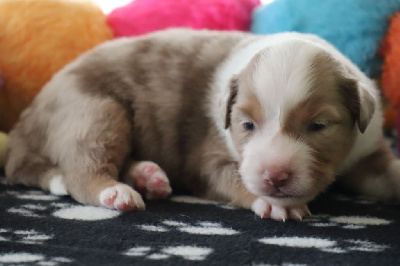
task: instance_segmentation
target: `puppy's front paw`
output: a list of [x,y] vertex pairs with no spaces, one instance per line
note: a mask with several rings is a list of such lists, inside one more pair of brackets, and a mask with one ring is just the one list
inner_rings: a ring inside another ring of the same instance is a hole
[[172,190],[170,186],[169,181],[164,171],[156,164],[152,162],[148,161],[143,161],[137,163],[132,166],[130,170],[130,174],[134,181],[134,187],[144,194],[145,194],[147,199],[158,199],[165,198],[171,194]]
[[262,198],[257,198],[253,203],[251,207],[252,211],[261,218],[270,218],[272,206]]
[[130,186],[123,184],[117,184],[117,185],[104,189],[100,194],[100,201],[102,205],[108,208],[112,209],[116,209],[121,211],[138,210],[145,210],[145,205],[139,193],[133,190]]
[[279,206],[269,204],[265,199],[259,198],[254,201],[251,208],[256,214],[262,218],[269,218],[274,219],[280,221],[285,221],[289,219],[298,220],[302,220],[303,217],[311,214],[306,204],[296,206],[286,207]]

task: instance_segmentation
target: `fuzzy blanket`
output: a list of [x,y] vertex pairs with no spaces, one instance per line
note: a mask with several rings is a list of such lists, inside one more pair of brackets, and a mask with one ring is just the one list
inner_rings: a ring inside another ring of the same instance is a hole
[[147,210],[143,212],[122,213],[107,209],[80,205],[69,197],[59,197],[35,189],[18,186],[8,186],[3,182],[0,186],[0,264],[67,265],[232,265],[400,265],[400,205],[378,203],[372,200],[355,196],[330,192],[321,196],[310,204],[310,210],[314,214],[301,222],[289,221],[284,223],[257,217],[251,211],[238,209],[217,203],[186,196],[174,196],[169,201],[147,202]]

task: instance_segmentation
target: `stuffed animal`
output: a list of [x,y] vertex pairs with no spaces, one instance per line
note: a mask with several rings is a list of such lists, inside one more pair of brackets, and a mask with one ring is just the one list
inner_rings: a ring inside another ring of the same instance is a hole
[[4,167],[5,163],[5,151],[6,147],[7,135],[5,133],[1,132],[0,133],[0,169]]
[[382,54],[384,58],[383,70],[382,77],[382,88],[384,92],[386,97],[390,100],[394,107],[399,108],[400,106],[400,12],[394,16],[390,18],[391,23],[388,31],[383,42]]
[[80,54],[100,43],[113,38],[112,33],[106,22],[106,17],[100,9],[89,1],[43,0],[39,1],[25,0],[1,0],[0,5],[0,66],[4,83],[0,93],[0,130],[7,131],[12,127],[21,112],[32,100],[46,82],[50,80],[51,76],[57,71]]
[[[0,133],[0,169],[4,167],[5,163],[5,153],[6,145],[7,135],[5,133],[1,132]],[[0,73],[0,91],[1,93],[3,82],[1,76],[1,71]]]
[[[400,132],[400,12],[390,18],[390,26],[388,31],[384,38],[381,52],[384,59],[382,78],[382,89],[386,97],[389,101],[389,105],[385,112],[386,125],[392,128],[397,124],[397,131]],[[397,121],[393,118],[397,114]],[[398,142],[399,146],[398,147],[400,151],[400,142]]]
[[195,29],[234,30],[248,31],[250,26],[252,10],[260,4],[260,0],[136,0],[123,7],[115,9],[108,16],[108,22],[116,37],[140,35],[154,31],[174,27],[187,27]]
[[277,0],[272,3],[259,8],[254,12],[251,30],[254,33],[263,34],[287,31],[296,31],[315,34],[324,38],[333,44],[342,52],[361,68],[364,72],[372,77],[380,77],[382,62],[377,53],[380,46],[380,41],[386,32],[389,25],[388,17],[400,9],[400,0],[387,0],[383,1],[369,0],[298,0]]

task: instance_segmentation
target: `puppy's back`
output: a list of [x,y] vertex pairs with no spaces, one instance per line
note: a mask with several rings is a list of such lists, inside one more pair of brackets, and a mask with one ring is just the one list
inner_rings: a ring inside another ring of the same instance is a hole
[[[172,30],[152,34],[138,38],[128,38],[108,42],[83,55],[58,73],[54,77],[42,90],[32,104],[24,113],[10,136],[10,151],[17,150],[21,146],[27,147],[18,152],[9,152],[7,172],[9,177],[17,167],[24,167],[22,161],[26,153],[39,155],[62,167],[66,160],[64,155],[70,153],[71,143],[63,141],[87,134],[93,113],[102,106],[96,104],[100,98],[110,98],[122,105],[131,120],[132,128],[132,153],[136,160],[150,159],[158,162],[170,176],[179,176],[183,174],[198,173],[199,170],[187,165],[187,160],[193,157],[190,153],[200,146],[207,134],[210,122],[203,109],[206,94],[216,69],[239,43],[250,37],[246,34],[237,32],[227,33],[205,31]],[[107,117],[104,117],[102,128],[108,124]],[[25,183],[31,185],[34,181]],[[23,143],[18,141],[25,138]]]

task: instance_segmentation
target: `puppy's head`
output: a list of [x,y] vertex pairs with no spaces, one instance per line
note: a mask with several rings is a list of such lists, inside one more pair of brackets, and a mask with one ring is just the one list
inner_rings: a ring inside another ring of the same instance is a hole
[[235,147],[240,156],[240,172],[245,186],[254,194],[266,197],[275,204],[286,205],[299,204],[310,200],[332,183],[338,166],[342,163],[352,147],[358,131],[364,132],[374,112],[375,100],[345,66],[326,51],[319,47],[301,40],[290,40],[279,45],[264,49],[253,58],[246,68],[231,80],[231,93],[227,105],[225,127],[229,131]]

